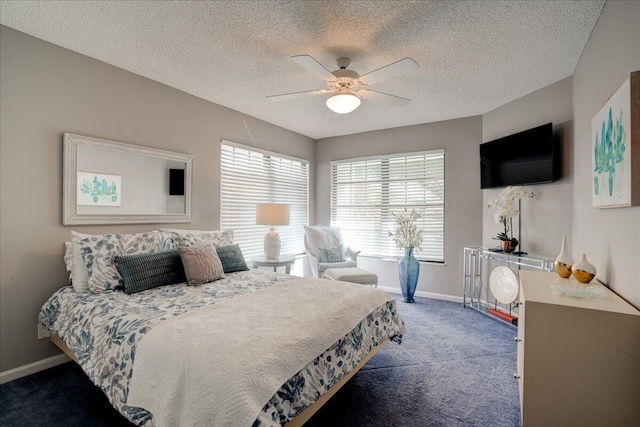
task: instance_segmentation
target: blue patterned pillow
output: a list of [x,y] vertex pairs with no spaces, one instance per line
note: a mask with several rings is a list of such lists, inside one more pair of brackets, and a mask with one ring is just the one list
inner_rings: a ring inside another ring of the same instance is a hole
[[184,269],[180,255],[178,250],[174,249],[147,254],[120,256],[115,257],[116,266],[122,276],[124,285],[124,292],[128,295],[156,287],[186,282],[186,278]]
[[228,245],[215,248],[218,255],[222,263],[225,275],[227,273],[241,271],[245,271],[249,270],[240,248],[238,244],[234,244],[232,245]]
[[329,263],[342,262],[346,260],[346,256],[343,244],[337,246],[328,248],[318,247],[320,258],[320,262],[325,263]]
[[88,272],[88,287],[91,292],[102,292],[114,290],[123,286],[122,278],[114,262],[115,256],[146,254],[174,248],[170,235],[157,231],[152,231],[147,233],[129,234],[114,234],[96,235],[80,240],[78,244]]

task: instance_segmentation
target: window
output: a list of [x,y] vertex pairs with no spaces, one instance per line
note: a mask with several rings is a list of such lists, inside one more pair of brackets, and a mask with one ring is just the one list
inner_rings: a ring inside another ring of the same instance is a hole
[[331,224],[342,229],[345,240],[352,247],[363,251],[363,255],[380,256],[403,256],[403,251],[397,248],[389,234],[395,227],[394,213],[399,213],[405,208],[410,210],[415,208],[422,216],[418,223],[423,231],[423,249],[416,254],[419,259],[437,262],[444,262],[444,149],[424,152],[335,161],[331,162]]
[[309,199],[308,194],[309,170],[309,162],[229,142],[223,141],[221,147],[221,229],[230,229],[234,231],[234,239],[240,246],[246,258],[263,254],[263,243],[267,228],[255,224],[256,203],[290,203],[290,225],[275,227],[282,240],[281,254],[295,254],[304,252],[304,226],[308,224]]

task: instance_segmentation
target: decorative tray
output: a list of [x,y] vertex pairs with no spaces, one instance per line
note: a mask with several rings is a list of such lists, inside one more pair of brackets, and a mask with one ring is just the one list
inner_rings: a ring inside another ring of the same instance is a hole
[[602,294],[602,290],[600,286],[572,282],[570,283],[555,283],[551,284],[551,288],[559,292],[564,295],[573,297],[582,298],[587,298]]

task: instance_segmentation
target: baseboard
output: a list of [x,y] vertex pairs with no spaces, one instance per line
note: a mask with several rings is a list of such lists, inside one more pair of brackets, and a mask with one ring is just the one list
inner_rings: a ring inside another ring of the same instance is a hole
[[13,380],[39,372],[70,361],[72,360],[65,354],[60,354],[36,362],[25,365],[6,371],[0,372],[0,384],[3,384]]
[[[459,296],[455,296],[443,294],[435,293],[420,291],[416,291],[414,295],[419,297],[423,297],[461,303],[463,302],[463,298]],[[399,294],[401,293],[401,289],[397,288],[389,287],[378,286],[378,288],[387,292]]]

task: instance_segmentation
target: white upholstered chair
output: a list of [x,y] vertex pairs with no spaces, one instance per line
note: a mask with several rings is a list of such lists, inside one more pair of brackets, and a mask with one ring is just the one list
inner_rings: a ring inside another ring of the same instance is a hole
[[[357,267],[357,256],[359,252],[345,246],[340,228],[321,226],[305,226],[305,236],[304,241],[306,251],[310,259],[311,269],[314,277],[323,278],[325,270],[339,268],[352,268]],[[320,252],[318,248],[334,248],[340,245],[344,245],[347,259],[341,262],[335,262],[327,263],[321,262]]]

